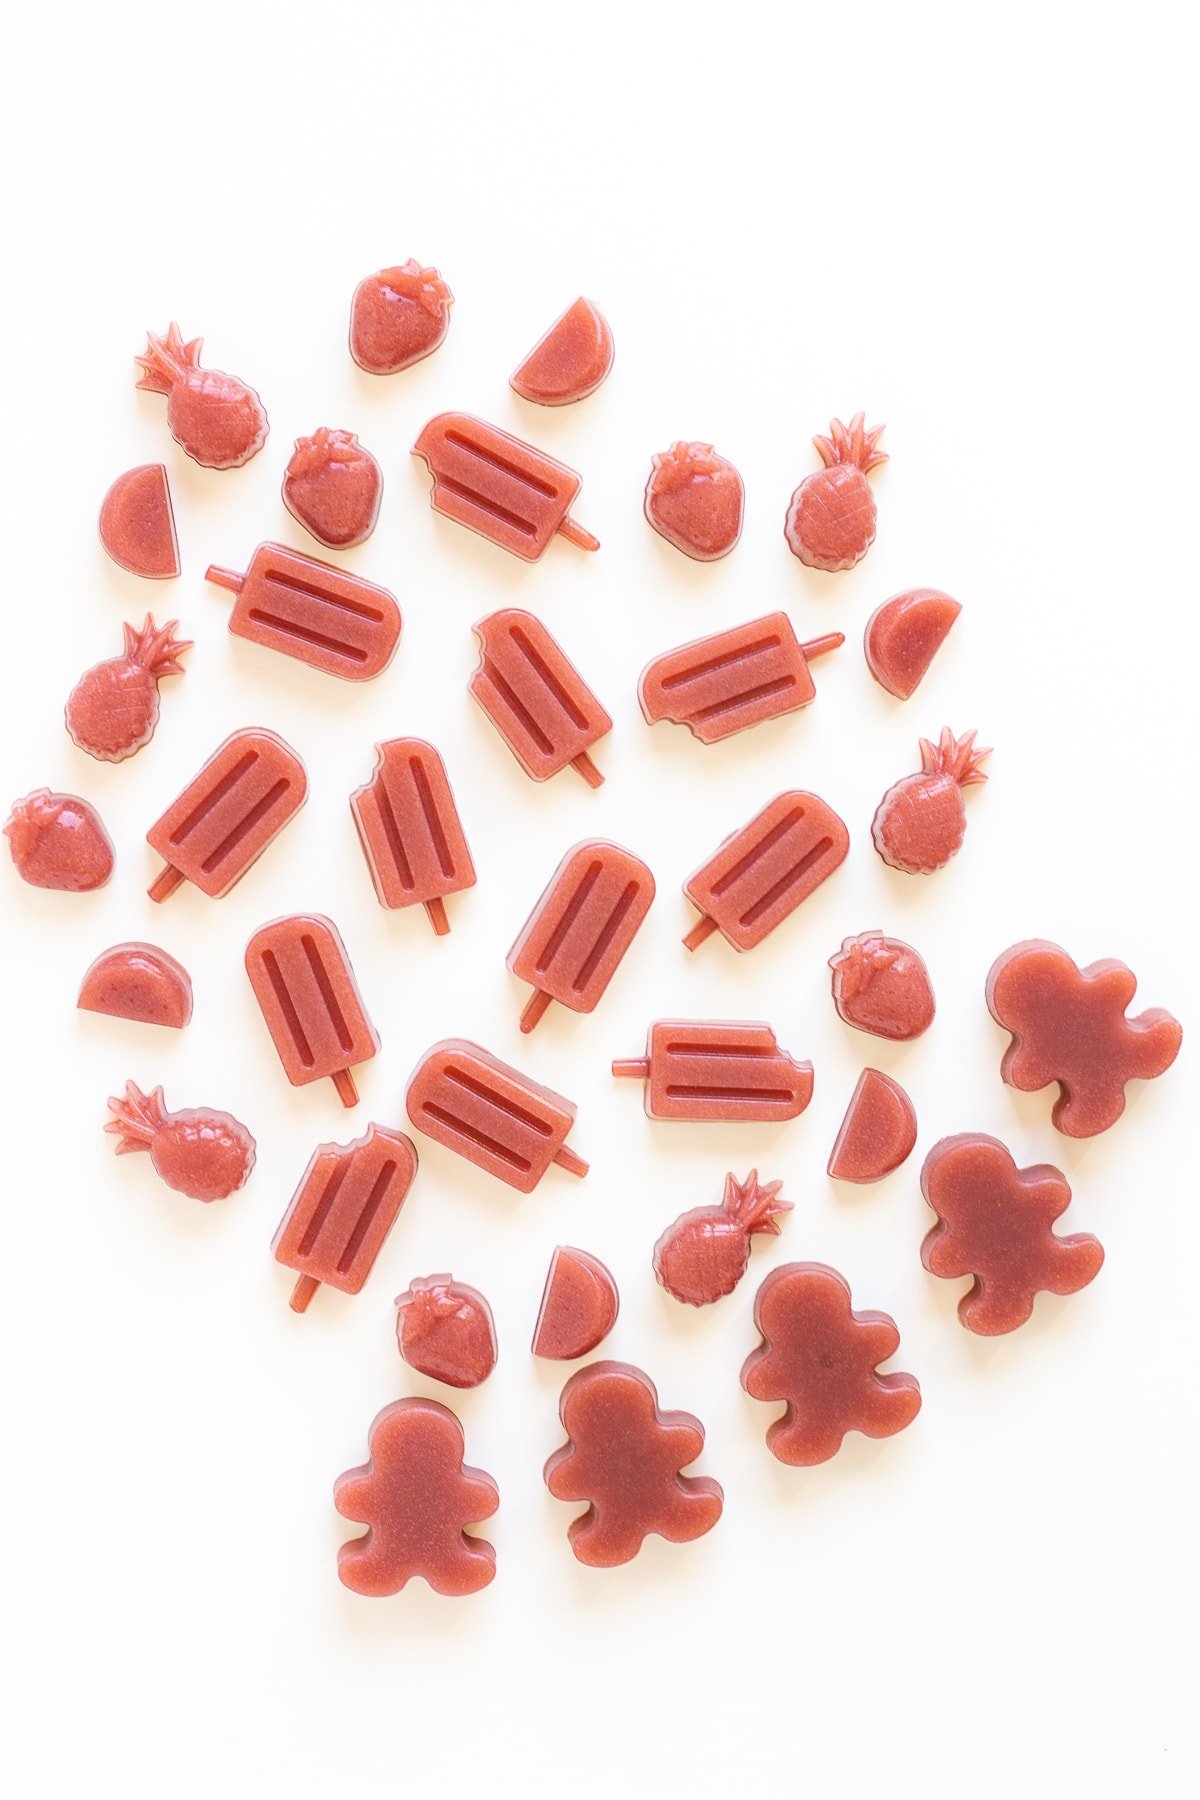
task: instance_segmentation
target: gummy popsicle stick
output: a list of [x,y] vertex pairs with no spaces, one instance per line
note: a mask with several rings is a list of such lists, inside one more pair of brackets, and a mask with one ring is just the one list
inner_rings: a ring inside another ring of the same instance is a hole
[[477,877],[442,759],[432,745],[415,738],[403,738],[376,744],[376,768],[370,780],[351,795],[350,807],[379,902],[391,910],[422,903],[438,936],[450,930],[444,903],[446,896],[473,886]]
[[221,897],[235,885],[305,802],[308,782],[302,761],[280,737],[266,729],[247,728],[230,735],[146,835],[148,842],[167,865],[147,890],[154,901],[164,901],[187,879],[211,897]]
[[613,1060],[613,1076],[643,1079],[645,1111],[650,1118],[660,1120],[783,1121],[799,1116],[811,1101],[814,1081],[812,1063],[796,1061],[777,1045],[774,1031],[767,1024],[755,1022],[660,1020],[650,1026],[645,1056]]
[[665,720],[684,725],[702,743],[713,743],[761,722],[803,708],[815,698],[816,691],[808,666],[810,660],[842,646],[844,634],[831,632],[804,643],[799,641],[786,613],[777,612],[683,646],[653,660],[642,672],[637,693],[644,716],[650,724]]
[[689,877],[683,889],[703,916],[682,941],[692,951],[718,928],[736,951],[751,950],[821,885],[844,860],[850,843],[845,825],[826,803],[814,794],[792,789],[777,796],[743,828],[725,839],[714,854]]
[[357,1294],[362,1288],[411,1188],[418,1164],[416,1149],[407,1135],[372,1123],[363,1136],[347,1144],[323,1143],[317,1146],[271,1244],[275,1259],[298,1275],[290,1302],[292,1310],[304,1313],[319,1286],[326,1285],[348,1294]]
[[245,575],[214,565],[207,568],[206,579],[238,596],[229,620],[229,632],[346,680],[365,681],[378,675],[389,665],[401,636],[402,620],[396,601],[388,591],[347,571],[271,542],[259,545]]
[[540,558],[556,532],[584,550],[597,550],[600,542],[568,515],[581,486],[581,478],[566,466],[498,428],[461,413],[443,413],[429,421],[418,436],[412,452],[427,462],[434,484],[430,502],[435,509],[529,562]]
[[245,952],[245,968],[289,1082],[298,1087],[329,1076],[344,1106],[353,1107],[359,1099],[350,1068],[376,1055],[380,1038],[367,1017],[342,938],[331,921],[319,914],[286,916],[264,926],[251,937]]
[[603,840],[590,840],[575,846],[560,864],[508,954],[507,965],[514,975],[535,989],[519,1021],[522,1033],[532,1031],[553,999],[579,1013],[593,1012],[648,912],[655,893],[654,878],[647,865],[629,851]]
[[473,627],[481,649],[480,662],[469,683],[469,690],[532,780],[545,780],[569,765],[592,787],[600,786],[604,779],[587,752],[612,727],[611,718],[542,623],[530,613],[515,608],[499,610]]
[[573,1103],[465,1039],[449,1039],[434,1045],[424,1056],[409,1081],[406,1098],[407,1113],[414,1126],[480,1168],[522,1192],[531,1192],[553,1163],[582,1178],[589,1165],[564,1144],[577,1112]]

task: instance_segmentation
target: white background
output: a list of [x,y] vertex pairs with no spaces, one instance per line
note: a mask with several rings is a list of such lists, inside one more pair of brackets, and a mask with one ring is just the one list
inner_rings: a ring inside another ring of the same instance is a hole
[[[4,876],[7,1076],[3,1336],[10,1787],[20,1796],[385,1793],[812,1794],[1183,1794],[1192,1750],[1197,1223],[1189,1048],[1107,1136],[1073,1144],[1048,1126],[1049,1098],[1006,1091],[982,983],[996,953],[1030,934],[1131,963],[1142,999],[1195,1024],[1195,441],[1192,104],[1174,7],[679,7],[110,4],[23,10],[9,43],[3,460],[7,790],[74,789],[96,802],[119,848],[115,880],[96,896],[42,894]],[[412,1276],[447,1269],[488,1293],[502,1344],[495,1377],[457,1403],[472,1460],[499,1481],[498,1579],[478,1598],[361,1600],[338,1585],[332,1480],[361,1459],[376,1410],[425,1384],[397,1359],[390,1302]],[[576,1098],[584,1183],[556,1171],[522,1199],[422,1139],[420,1178],[364,1292],[293,1314],[268,1242],[316,1142],[403,1120],[404,1081],[430,1041],[472,1036]],[[619,1572],[578,1567],[542,1479],[563,1371],[526,1351],[550,1249],[560,1240],[596,1251],[617,1273],[623,1310],[605,1352],[638,1363],[709,1431],[701,1463],[727,1491],[719,1528],[689,1548],[654,1543]],[[397,661],[373,686],[345,686],[229,637],[208,561],[242,567],[261,538],[308,544],[278,500],[291,440],[323,423],[359,430],[387,477],[379,529],[346,563],[396,590],[406,621]],[[1005,1340],[974,1340],[955,1321],[957,1290],[921,1271],[920,1157],[941,1134],[994,1130],[1022,1161],[1055,1160],[1076,1189],[1067,1228],[1094,1229],[1108,1251],[1099,1280]],[[775,1464],[762,1443],[771,1412],[739,1389],[756,1282],[794,1257],[835,1263],[862,1305],[892,1311],[925,1403],[911,1430],[807,1472]],[[149,904],[145,829],[231,728],[275,727],[307,758],[309,805],[230,898]],[[526,1043],[504,953],[563,851],[587,835],[609,835],[649,858],[660,889],[652,914],[595,1016],[552,1013]],[[356,1114],[283,1080],[240,964],[245,938],[269,916],[307,907],[339,921],[383,1041]],[[652,1124],[607,1065],[664,1015],[765,1017],[818,1074],[809,1113],[773,1131]],[[805,635],[841,627],[848,645],[818,665],[815,706],[712,749],[639,716],[636,674],[660,650],[781,606]],[[849,862],[767,945],[741,958],[717,938],[689,958],[681,881],[725,833],[790,784],[820,791],[851,826]],[[561,541],[529,568],[433,514],[412,438],[442,408],[474,410],[577,466],[594,558]],[[425,734],[443,750],[478,864],[478,888],[451,901],[452,936],[376,906],[345,804],[383,736]],[[531,785],[466,694],[477,617],[514,603],[546,620],[614,714],[598,794],[570,775]],[[813,575],[788,554],[780,526],[817,429],[859,407],[887,422],[876,547],[853,574]],[[113,1159],[103,1101],[127,1079],[243,1116],[258,1139],[258,1168],[237,1198],[206,1209],[162,1187],[146,1158]],[[200,471],[168,439],[162,400],[134,392],[132,356],[172,318],[265,396],[272,436],[243,472]],[[59,722],[68,689],[151,606],[197,641],[148,750],[115,768],[78,753]],[[756,1163],[796,1204],[733,1298],[694,1316],[657,1290],[648,1255],[665,1223]],[[958,860],[929,881],[886,871],[868,840],[876,799],[944,723],[997,747]],[[745,534],[735,555],[703,568],[665,546],[640,516],[649,456],[679,436],[712,439],[746,478]],[[894,1049],[838,1023],[825,967],[843,934],[878,925],[914,942],[931,965],[939,1016],[923,1041]],[[438,265],[457,297],[444,348],[392,380],[361,375],[344,348],[356,280],[409,254]],[[195,1021],[179,1037],[75,1012],[77,980],[100,948],[145,935],[182,958],[195,977]],[[922,1133],[911,1164],[875,1189],[838,1189],[822,1170],[857,1071],[868,1061],[895,1073],[914,1096]],[[146,585],[106,561],[94,532],[99,497],[119,469],[158,458],[169,466],[185,570],[177,585]],[[506,375],[577,293],[602,306],[617,341],[615,371],[595,398],[559,413],[518,402]],[[881,598],[916,583],[946,587],[965,611],[920,691],[901,707],[867,677],[860,632]]]

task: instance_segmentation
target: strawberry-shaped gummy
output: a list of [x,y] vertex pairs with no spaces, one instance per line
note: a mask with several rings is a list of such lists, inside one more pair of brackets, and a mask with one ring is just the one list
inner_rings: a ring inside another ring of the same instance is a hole
[[864,413],[855,413],[848,427],[835,418],[830,424],[830,435],[812,439],[825,467],[805,479],[792,495],[785,522],[785,537],[793,553],[807,566],[830,572],[852,568],[868,550],[876,535],[876,504],[866,477],[869,471],[887,460],[887,454],[876,448],[884,426],[864,430]]
[[54,793],[44,787],[13,803],[3,830],[10,841],[11,858],[22,879],[36,887],[73,892],[88,891],[104,886],[113,870],[113,845],[94,807],[77,796]]
[[778,1197],[782,1182],[760,1183],[754,1169],[741,1184],[728,1173],[721,1205],[694,1209],[681,1215],[661,1236],[654,1247],[653,1266],[658,1281],[677,1301],[694,1306],[709,1304],[733,1291],[748,1267],[752,1235],[758,1233],[779,1234],[778,1218],[792,1208]]
[[1020,1170],[1004,1145],[989,1135],[968,1133],[941,1139],[928,1154],[921,1173],[922,1194],[939,1219],[921,1245],[921,1263],[933,1275],[950,1279],[973,1275],[973,1285],[958,1303],[958,1317],[966,1328],[981,1335],[1005,1335],[1028,1321],[1038,1292],[1070,1295],[1093,1281],[1104,1260],[1103,1248],[1089,1233],[1058,1237],[1052,1225],[1071,1202],[1071,1189],[1060,1171],[1047,1163]]
[[773,1270],[763,1281],[755,1300],[754,1320],[763,1340],[742,1365],[741,1380],[745,1391],[757,1400],[786,1402],[786,1412],[767,1429],[767,1446],[780,1461],[797,1467],[818,1464],[834,1456],[850,1430],[876,1439],[895,1434],[913,1422],[921,1406],[920,1386],[910,1373],[878,1374],[877,1365],[897,1353],[900,1336],[892,1317],[880,1311],[854,1312],[849,1285],[837,1271],[821,1263],[792,1263]]
[[735,465],[715,452],[712,445],[699,442],[676,441],[667,452],[654,454],[644,499],[644,512],[649,523],[662,537],[694,560],[711,561],[727,555],[736,545],[741,534],[744,504],[744,483]]
[[893,1041],[906,1041],[921,1035],[934,1020],[935,1002],[928,971],[922,958],[910,945],[876,931],[869,931],[844,939],[840,952],[830,959],[833,1000],[839,1016],[852,1027]]
[[192,646],[190,642],[171,638],[179,622],[173,619],[159,629],[148,614],[141,630],[124,623],[124,653],[90,668],[71,692],[64,711],[67,730],[78,747],[99,760],[118,762],[135,754],[151,740],[157,725],[160,708],[158,682],[164,675],[184,673],[178,658]]
[[340,1546],[337,1572],[344,1585],[362,1596],[381,1597],[398,1593],[413,1577],[421,1577],[439,1594],[461,1596],[479,1591],[495,1578],[495,1552],[491,1543],[466,1533],[464,1525],[487,1519],[498,1510],[499,1498],[495,1482],[484,1471],[464,1465],[465,1440],[460,1422],[447,1408],[430,1399],[411,1397],[394,1402],[377,1415],[369,1431],[370,1462],[341,1474],[334,1487],[334,1505],[345,1518],[367,1525],[367,1533]]
[[567,1536],[577,1560],[594,1567],[612,1567],[631,1561],[648,1535],[657,1534],[674,1543],[694,1540],[713,1528],[723,1509],[723,1491],[715,1479],[683,1476],[681,1471],[702,1452],[705,1433],[698,1419],[685,1412],[660,1412],[656,1387],[641,1370],[616,1361],[597,1361],[569,1378],[560,1397],[560,1415],[568,1441],[546,1461],[543,1477],[552,1496],[565,1501],[587,1501],[587,1509],[572,1521]]
[[177,325],[172,321],[165,338],[149,332],[146,355],[135,359],[144,372],[136,387],[167,396],[167,423],[172,436],[191,459],[214,470],[241,467],[260,450],[268,433],[268,418],[258,393],[234,375],[200,367],[199,357],[203,339],[198,338],[185,343]]
[[877,854],[890,866],[910,874],[931,873],[943,867],[962,846],[967,821],[961,789],[988,780],[980,766],[991,750],[976,747],[974,730],[958,739],[945,727],[936,745],[926,739],[920,739],[921,770],[900,779],[885,793],[873,818],[872,835]]
[[418,1372],[460,1389],[476,1387],[492,1372],[498,1354],[492,1311],[483,1294],[446,1274],[412,1280],[407,1291],[397,1298],[397,1339],[401,1357]]
[[204,1203],[226,1198],[244,1184],[255,1164],[256,1144],[246,1127],[226,1112],[208,1108],[167,1111],[161,1085],[147,1095],[129,1080],[123,1098],[110,1097],[107,1104],[113,1116],[104,1129],[117,1137],[116,1155],[147,1151],[157,1174],[168,1186]]
[[282,498],[291,515],[324,546],[343,549],[358,545],[371,535],[377,521],[382,493],[382,474],[377,461],[352,432],[320,427],[309,437],[297,439],[282,483]]
[[403,264],[378,271],[361,281],[353,296],[349,341],[352,358],[366,372],[382,375],[398,372],[428,355],[440,345],[448,329],[452,293],[435,268],[422,266],[411,257]]

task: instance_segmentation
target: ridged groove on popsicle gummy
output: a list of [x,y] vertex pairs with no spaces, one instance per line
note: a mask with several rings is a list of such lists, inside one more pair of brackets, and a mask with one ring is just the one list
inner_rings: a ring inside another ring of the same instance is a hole
[[781,640],[778,634],[772,634],[734,651],[713,657],[702,663],[663,679],[660,684],[664,691],[676,689],[723,669],[736,667],[749,661],[767,651],[780,648]]
[[554,488],[537,477],[521,469],[494,451],[488,450],[472,442],[460,433],[448,429],[444,435],[443,441],[456,447],[475,459],[508,476],[546,498],[554,500],[559,497]]
[[292,997],[273,951],[267,950],[262,953],[262,963],[294,1041],[298,1056],[305,1068],[314,1067],[315,1058]]
[[590,862],[581,879],[577,888],[545,946],[535,965],[537,972],[542,974],[550,966],[584,906],[603,870],[603,863],[597,859]]
[[289,791],[291,783],[287,777],[280,777],[264,794],[200,865],[204,873],[211,873],[235,849],[241,844],[255,826],[270,812],[276,801]]
[[326,1008],[327,1015],[333,1027],[340,1047],[349,1054],[353,1048],[353,1040],[341,1008],[334,993],[328,972],[312,935],[306,933],[301,936],[300,942],[313,977]]
[[339,1274],[346,1275],[350,1269],[381,1205],[397,1167],[395,1159],[388,1159],[381,1167],[336,1265]]
[[354,662],[365,663],[369,657],[369,652],[361,647],[351,645],[314,629],[259,608],[250,608],[247,615],[250,622],[261,625],[281,635],[286,636]]
[[340,1191],[351,1169],[351,1163],[349,1157],[343,1157],[335,1164],[317,1205],[314,1209],[299,1245],[297,1254],[300,1259],[308,1257],[315,1247]]
[[720,897],[737,881],[755,866],[767,852],[783,839],[794,826],[802,821],[805,815],[805,808],[801,805],[793,805],[779,821],[722,875],[710,885],[713,897]]
[[447,839],[433,797],[428,778],[419,757],[413,755],[410,759],[410,767],[417,795],[442,873],[448,878],[454,878],[455,871]]
[[832,846],[832,838],[825,836],[818,840],[797,863],[740,916],[739,923],[743,926],[751,925],[761,917],[792,887],[803,878],[816,863],[820,861]]
[[598,934],[589,953],[572,984],[573,991],[578,992],[582,990],[610,947],[623,920],[630,910],[638,894],[637,882],[630,882],[624,888],[608,918]]
[[460,1069],[447,1065],[443,1073],[446,1080],[470,1093],[494,1109],[523,1124],[545,1137],[552,1136],[552,1127],[512,1099],[499,1094]]
[[238,761],[171,833],[167,841],[177,847],[205,819],[255,765],[260,759],[258,750],[248,750]]
[[575,703],[545,658],[537,649],[520,626],[512,626],[510,633],[510,638],[552,693],[562,709],[579,729],[586,729],[588,722],[586,716]]

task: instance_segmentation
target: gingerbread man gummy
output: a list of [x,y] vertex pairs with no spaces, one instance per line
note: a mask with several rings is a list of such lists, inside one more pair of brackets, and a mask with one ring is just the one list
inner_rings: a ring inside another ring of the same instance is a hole
[[966,1133],[940,1140],[927,1155],[921,1174],[922,1193],[939,1220],[922,1242],[921,1261],[930,1274],[949,1279],[972,1275],[974,1283],[957,1305],[962,1326],[981,1336],[1008,1334],[1028,1321],[1038,1292],[1066,1295],[1079,1291],[1095,1278],[1105,1258],[1101,1244],[1088,1233],[1057,1237],[1052,1224],[1069,1206],[1072,1192],[1062,1172],[1047,1163],[1019,1169],[1004,1144],[986,1134]]
[[790,1263],[773,1270],[758,1288],[753,1318],[763,1340],[742,1365],[741,1386],[756,1400],[786,1402],[786,1412],[767,1429],[767,1447],[783,1464],[808,1467],[831,1459],[851,1430],[875,1438],[893,1435],[911,1424],[921,1407],[918,1381],[910,1373],[879,1373],[877,1365],[895,1354],[901,1338],[893,1320],[885,1312],[852,1310],[850,1286],[837,1271],[821,1263]]
[[136,360],[143,373],[136,387],[166,396],[168,430],[187,455],[202,466],[220,470],[241,467],[260,450],[268,434],[268,418],[258,393],[243,381],[222,371],[202,368],[199,360],[203,339],[184,341],[177,325],[173,321],[163,338],[149,332],[147,352]]
[[560,1398],[560,1415],[568,1441],[546,1461],[544,1475],[547,1487],[556,1499],[587,1502],[587,1509],[568,1526],[568,1539],[577,1560],[592,1567],[614,1567],[632,1560],[648,1535],[655,1534],[677,1543],[701,1537],[717,1523],[723,1508],[723,1490],[713,1478],[685,1476],[680,1472],[701,1454],[705,1435],[699,1420],[685,1412],[661,1412],[654,1384],[641,1370],[617,1361],[599,1361],[579,1371],[568,1380]]
[[463,1527],[492,1517],[499,1505],[498,1487],[488,1474],[464,1464],[465,1441],[461,1425],[453,1413],[433,1400],[411,1397],[394,1402],[379,1413],[369,1429],[369,1463],[343,1473],[334,1485],[334,1505],[345,1518],[367,1525],[367,1533],[340,1546],[337,1572],[344,1586],[367,1597],[397,1594],[413,1577],[421,1577],[438,1593],[457,1597],[480,1591],[495,1578],[495,1550],[488,1541],[468,1534]]
[[1182,1042],[1182,1026],[1163,1008],[1152,1008],[1131,1019],[1125,1015],[1136,991],[1136,977],[1122,962],[1107,958],[1080,969],[1064,949],[1045,940],[1029,940],[1010,947],[993,964],[986,981],[986,1003],[996,1022],[1012,1034],[1000,1068],[1005,1083],[1029,1093],[1056,1082],[1060,1091],[1051,1113],[1053,1125],[1067,1137],[1092,1137],[1110,1127],[1125,1111],[1127,1082],[1157,1078],[1173,1063]]
[[790,549],[805,565],[828,572],[850,569],[865,555],[876,535],[876,504],[867,479],[868,472],[889,458],[876,447],[884,426],[866,430],[862,411],[853,415],[848,427],[835,418],[831,423],[829,437],[818,435],[813,440],[824,467],[804,480],[792,495],[785,522],[785,537]]

